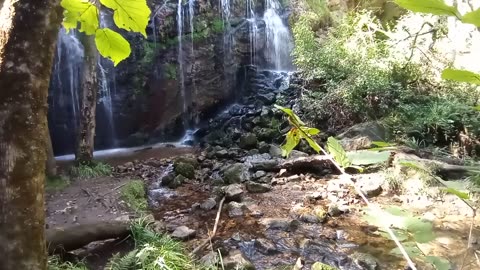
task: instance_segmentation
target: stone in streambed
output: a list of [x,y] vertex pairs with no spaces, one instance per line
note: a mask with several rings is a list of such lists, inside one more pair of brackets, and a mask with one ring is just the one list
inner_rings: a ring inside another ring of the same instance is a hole
[[224,258],[223,259],[224,269],[227,270],[236,270],[240,269],[245,270],[255,270],[255,268],[253,264],[244,256],[240,250],[232,250],[229,255]]
[[251,193],[264,193],[269,191],[272,189],[271,185],[267,184],[258,183],[256,182],[250,181],[246,183],[246,189]]
[[257,137],[255,134],[251,133],[248,133],[240,137],[239,143],[239,147],[245,149],[251,149],[256,147],[258,142]]
[[244,190],[242,185],[240,184],[232,184],[224,188],[224,190],[225,196],[227,201],[241,201],[242,195],[244,194]]
[[173,180],[173,181],[168,184],[168,188],[169,187],[173,189],[174,189],[181,186],[181,185],[187,181],[187,178],[182,175],[177,175]]
[[233,218],[235,217],[239,217],[243,216],[244,213],[243,208],[245,207],[244,204],[233,201],[227,205],[229,218],[230,217]]
[[235,163],[237,164],[230,165],[225,168],[223,172],[224,175],[224,179],[227,184],[239,183],[247,181],[250,177],[249,174],[248,169],[244,164],[240,163]]
[[172,238],[180,240],[187,240],[195,236],[196,232],[195,230],[191,229],[186,226],[179,226],[181,227],[177,227],[172,234],[171,233]]
[[187,178],[192,179],[195,177],[195,170],[194,166],[188,163],[181,162],[177,162],[179,163],[174,164],[174,170],[177,175],[181,175]]
[[204,210],[209,210],[213,209],[216,205],[216,202],[214,198],[208,198],[208,199],[201,204],[200,203],[200,208]]

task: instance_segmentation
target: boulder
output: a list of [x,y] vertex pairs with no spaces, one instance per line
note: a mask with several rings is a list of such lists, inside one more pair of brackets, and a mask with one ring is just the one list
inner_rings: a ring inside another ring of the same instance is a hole
[[182,175],[177,175],[167,186],[173,189],[174,189],[181,186],[187,179],[187,178]]
[[227,201],[241,201],[242,195],[244,194],[244,190],[242,185],[240,184],[232,184],[224,188],[224,190],[225,196]]
[[229,217],[233,218],[236,217],[240,217],[244,215],[244,210],[243,212],[244,204],[233,201],[227,205],[228,213]]
[[247,133],[247,134],[241,136],[239,140],[239,147],[245,149],[251,149],[256,147],[258,142],[257,137],[255,134],[251,133]]
[[226,167],[223,171],[223,172],[225,183],[229,184],[238,183],[244,182],[250,179],[250,177],[247,166],[246,166],[242,163],[236,163]]
[[246,184],[246,189],[251,193],[264,193],[269,191],[272,189],[271,185],[267,184],[264,184],[251,181],[248,181]]
[[195,177],[195,170],[194,166],[188,163],[180,162],[178,162],[174,164],[174,170],[177,175],[181,175],[187,178],[192,179]]
[[208,199],[201,204],[200,203],[200,208],[204,210],[209,210],[213,209],[216,205],[216,200],[213,198],[208,198]]

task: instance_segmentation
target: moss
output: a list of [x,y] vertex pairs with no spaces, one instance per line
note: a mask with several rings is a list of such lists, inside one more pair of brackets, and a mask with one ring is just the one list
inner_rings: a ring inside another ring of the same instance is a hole
[[172,63],[167,63],[164,65],[165,71],[165,75],[167,79],[174,80],[177,78],[177,74],[176,65]]
[[195,169],[193,165],[187,163],[181,162],[176,162],[178,163],[174,164],[174,170],[177,175],[181,175],[190,179],[193,179],[195,176]]
[[137,212],[144,212],[147,208],[147,201],[144,183],[142,180],[132,180],[122,187],[121,192],[121,198],[127,205],[131,209]]
[[59,176],[49,177],[48,176],[46,177],[45,188],[46,191],[57,191],[65,189],[66,187],[70,185],[70,179],[64,176],[60,175]]
[[337,270],[337,268],[330,266],[329,265],[318,262],[317,262],[313,264],[311,269],[314,270]]

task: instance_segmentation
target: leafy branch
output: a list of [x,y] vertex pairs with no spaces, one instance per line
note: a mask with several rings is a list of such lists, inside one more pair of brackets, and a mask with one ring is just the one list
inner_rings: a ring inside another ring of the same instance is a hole
[[[94,35],[96,47],[101,55],[112,60],[115,66],[130,55],[131,49],[129,42],[120,34],[112,29],[100,26],[100,8],[97,3],[93,3],[87,0],[62,0],[61,5],[64,9],[64,14],[63,25],[66,30],[76,29],[80,24],[79,31],[87,35]],[[100,0],[99,2],[106,7],[113,10],[113,18],[115,25],[119,28],[129,31],[141,33],[146,38],[146,29],[151,12],[145,0]]]
[[[325,150],[312,139],[310,134],[317,134],[321,131],[317,129],[306,127],[304,122],[290,109],[275,105],[276,108],[284,112],[287,116],[289,121],[292,126],[291,130],[287,134],[287,138],[286,142],[282,147],[285,156],[288,156],[303,137],[316,152],[323,153],[327,158],[336,168],[341,173],[341,177],[347,181],[355,190],[367,206],[370,209],[376,213],[381,213],[382,211],[379,206],[370,202],[358,186],[353,182],[353,176],[345,172],[345,168],[351,165],[351,161],[346,156],[346,152],[337,140],[332,137],[329,138],[327,142],[327,148],[329,149],[330,153]],[[418,270],[410,257],[407,251],[388,224],[382,222],[381,226],[397,246],[400,253],[406,260],[411,270]]]

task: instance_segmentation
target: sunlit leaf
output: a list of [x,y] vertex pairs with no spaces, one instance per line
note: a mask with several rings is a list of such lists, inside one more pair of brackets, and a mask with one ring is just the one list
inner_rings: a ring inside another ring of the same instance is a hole
[[467,70],[463,70],[447,68],[448,69],[443,70],[442,74],[442,78],[448,80],[453,80],[459,82],[471,83],[472,84],[480,85],[480,74],[472,72]]
[[298,127],[302,126],[306,125],[305,124],[291,109],[287,108],[274,104],[274,107],[283,111],[288,117],[291,124]]
[[113,16],[115,24],[120,28],[130,31],[138,32],[142,34],[147,38],[146,32],[146,28],[148,24],[150,17],[151,12],[145,0],[99,0],[103,5],[114,10],[114,14]]
[[452,268],[451,264],[450,263],[447,259],[435,256],[426,256],[424,260],[430,263],[434,266],[436,270],[451,270]]
[[286,143],[281,146],[282,150],[282,154],[285,156],[288,156],[291,152],[298,144],[299,143],[301,138],[299,133],[300,133],[298,129],[297,128],[293,128],[287,133],[286,138]]
[[320,133],[320,130],[316,128],[303,127],[301,128],[302,130],[303,131],[309,135],[316,135]]
[[468,193],[460,191],[456,189],[452,188],[445,188],[444,191],[448,193],[453,194],[462,199],[466,200],[470,199],[470,197]]
[[416,242],[420,243],[424,243],[429,242],[434,239],[435,239],[435,236],[433,232],[433,227],[432,223],[428,221],[424,221],[417,217],[410,217],[405,219],[404,225],[408,232],[412,233],[414,238]]
[[461,19],[463,21],[461,22],[472,24],[478,27],[480,27],[480,8],[473,11],[467,13],[463,15]]
[[393,0],[399,6],[414,12],[426,13],[430,14],[439,15],[443,15],[461,17],[458,11],[455,7],[447,5],[443,0]]
[[130,45],[128,41],[118,33],[108,28],[104,28],[102,29],[98,29],[95,34],[95,43],[98,50],[101,55],[112,60],[115,66],[120,62],[125,59],[130,55],[131,51]]
[[346,168],[350,166],[352,164],[347,155],[344,149],[338,140],[337,140],[333,137],[329,137],[327,141],[327,146],[328,152],[332,155],[336,162],[338,162],[341,167]]
[[80,23],[80,32],[84,32],[88,35],[96,34],[95,33],[99,26],[99,13],[97,7],[93,4],[86,0],[62,0],[61,5],[64,9],[64,15],[63,26],[68,30],[77,28],[78,23]]
[[382,163],[387,161],[391,154],[391,152],[389,151],[376,152],[370,151],[354,151],[350,152],[345,153],[353,165],[368,165]]
[[390,147],[394,145],[391,144],[386,142],[380,141],[372,141],[372,144],[376,146],[377,147]]

